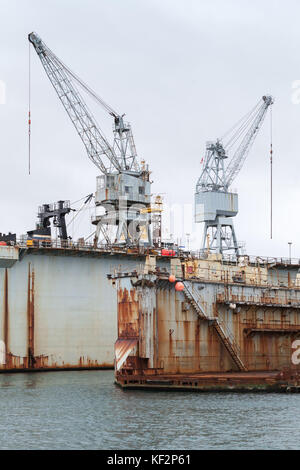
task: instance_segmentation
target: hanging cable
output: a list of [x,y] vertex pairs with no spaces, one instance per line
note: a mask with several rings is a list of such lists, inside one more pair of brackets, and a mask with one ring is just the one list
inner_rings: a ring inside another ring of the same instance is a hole
[[242,122],[244,122],[244,120],[248,119],[248,118],[260,105],[260,101],[258,101],[258,103],[247,113],[238,120],[226,133],[222,136],[220,140],[222,140],[227,136]]
[[84,239],[85,242],[91,238],[96,232],[97,231],[93,231],[89,236]]
[[81,201],[85,200],[86,202],[86,203],[93,197],[93,193],[92,193],[88,195],[83,197],[80,199],[76,201],[70,203],[71,207],[72,206]]
[[230,150],[232,154],[233,153],[232,159],[233,159],[238,148],[243,141],[246,137],[249,131],[249,128],[252,127],[253,122],[255,121],[260,113],[260,109],[259,109],[256,114],[256,115],[251,117],[239,130],[234,139],[230,144],[230,145],[225,147],[227,154]]
[[257,110],[255,115],[252,118],[250,124],[250,128],[244,132],[241,143],[237,147],[234,154],[231,159],[227,165],[226,170],[226,184],[228,188],[232,181],[240,170],[241,167],[244,162],[246,157],[258,131],[261,123],[263,120],[268,108],[273,102],[273,98],[270,96],[264,96],[263,98],[264,104]]
[[242,134],[247,130],[252,121],[253,123],[260,111],[261,107],[260,106],[257,110],[257,105],[247,116],[245,120],[243,121],[241,125],[235,132],[224,146],[226,149],[230,149],[237,141]]
[[83,211],[88,208],[83,209],[85,205],[90,203],[92,199],[93,195],[94,194],[91,194],[85,197],[80,200],[85,199],[85,200],[81,206],[76,212],[72,219],[68,222],[67,227],[69,227],[71,223],[73,223],[75,219],[76,218],[77,218],[79,214],[83,212]]
[[249,116],[241,125],[233,135],[230,139],[226,145],[227,148],[228,146],[231,148],[239,138],[245,131],[247,131],[250,126],[250,125],[256,118],[260,110],[259,108],[256,112],[250,115]]
[[31,69],[30,42],[29,44],[29,54],[28,61],[29,59],[28,70],[28,102],[29,106],[28,117],[28,171],[30,176],[31,170]]
[[94,100],[100,104],[107,112],[113,116],[118,116],[119,114],[110,106],[93,90],[70,69],[66,64],[53,53],[49,47],[47,47],[43,42],[43,47],[56,63],[57,64],[63,68],[77,83],[81,88],[87,92],[90,96],[94,98]]
[[273,231],[272,227],[273,223],[273,173],[273,158],[272,137],[272,133],[273,135],[272,126],[272,106],[271,104],[270,111],[270,239],[272,239]]

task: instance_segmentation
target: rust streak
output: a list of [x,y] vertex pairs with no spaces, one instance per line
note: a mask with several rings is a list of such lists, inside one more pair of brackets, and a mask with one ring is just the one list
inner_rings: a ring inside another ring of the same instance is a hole
[[3,338],[5,346],[6,356],[6,361],[7,363],[7,358],[9,347],[8,349],[9,339],[8,335],[9,329],[9,314],[8,293],[8,271],[6,267],[5,271],[4,282],[4,326],[3,324],[4,332],[4,338]]
[[34,351],[34,272],[31,268],[31,264],[29,262],[28,275],[28,282],[27,305],[27,310],[28,332],[28,367],[33,369],[35,364]]

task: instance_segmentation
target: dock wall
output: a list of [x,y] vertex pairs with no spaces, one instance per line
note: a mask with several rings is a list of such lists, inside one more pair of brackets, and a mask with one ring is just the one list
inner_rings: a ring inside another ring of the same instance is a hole
[[129,256],[115,253],[75,252],[64,250],[37,249],[24,250],[16,256],[16,248],[10,258],[4,256],[0,273],[0,371],[15,370],[25,370],[91,368],[112,368],[114,364],[114,344],[117,338],[117,291],[112,282],[108,280],[107,275],[115,270],[129,270],[145,263],[145,256]]
[[[169,381],[179,387],[183,384],[196,383],[198,374],[225,374],[220,380],[226,382],[226,374],[232,374],[237,378],[250,378],[254,384],[259,385],[272,376],[271,382],[279,380],[279,374],[292,370],[300,373],[299,365],[293,363],[296,340],[300,343],[300,289],[294,281],[293,287],[270,284],[253,279],[252,284],[239,280],[226,282],[217,280],[182,279],[185,288],[181,291],[175,290],[175,283],[169,282],[168,277],[154,273],[144,277],[119,277],[118,282],[118,340],[116,344],[116,354],[118,362],[115,372],[117,382],[123,386],[147,386],[151,383],[161,385]],[[210,376],[212,386],[216,385],[217,379]]]

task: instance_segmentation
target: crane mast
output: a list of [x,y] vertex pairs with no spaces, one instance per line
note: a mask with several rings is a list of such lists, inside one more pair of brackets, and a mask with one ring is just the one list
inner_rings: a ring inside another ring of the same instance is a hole
[[[229,139],[225,142],[224,138],[211,142],[207,142],[203,168],[196,185],[195,202],[195,223],[204,223],[202,250],[206,247],[210,250],[221,254],[225,251],[229,251],[239,255],[240,248],[236,238],[232,217],[236,216],[238,212],[238,194],[229,191],[230,186],[242,167],[266,115],[267,110],[273,103],[273,96],[263,96],[261,101],[231,130]],[[233,155],[226,166],[226,162],[231,152]]]
[[214,191],[218,191],[222,190],[226,191],[226,187],[224,182],[225,178],[225,170],[224,161],[228,158],[226,154],[225,150],[220,140],[216,140],[216,142],[207,142],[206,148],[206,152],[203,170],[197,183],[197,192],[208,190]]
[[[89,158],[103,174],[97,177],[97,186],[95,200],[95,205],[102,208],[102,213],[93,218],[92,223],[96,225],[95,243],[97,244],[101,233],[107,242],[119,244],[124,242],[128,245],[135,245],[140,243],[142,233],[146,231],[148,244],[151,244],[150,220],[148,216],[141,212],[141,207],[150,207],[151,187],[148,167],[138,165],[136,149],[130,124],[124,121],[124,115],[120,115],[108,105],[87,85],[58,58],[46,45],[36,33],[30,33],[27,37],[35,49],[46,73],[85,147]],[[112,146],[98,125],[79,92],[78,87],[87,93],[94,99],[113,117],[114,123],[113,133],[114,139]]]

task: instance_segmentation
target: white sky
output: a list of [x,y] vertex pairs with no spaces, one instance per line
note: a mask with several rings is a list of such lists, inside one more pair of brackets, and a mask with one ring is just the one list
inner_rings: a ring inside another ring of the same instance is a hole
[[[71,0],[0,0],[0,80],[6,84],[6,104],[0,104],[0,146],[1,164],[0,197],[1,231],[23,233],[34,227],[38,205],[63,199],[77,200],[95,190],[96,169],[87,157],[83,146],[51,85],[33,48],[31,52],[32,78],[32,175],[27,172],[28,147],[27,126],[28,100],[28,33],[34,30],[57,55],[115,109],[126,114],[133,127],[139,158],[147,160],[152,171],[153,193],[163,193],[168,204],[192,204],[195,186],[201,169],[200,162],[205,152],[205,142],[223,134],[265,94],[272,94],[276,99],[273,110],[274,186],[274,215],[273,240],[270,240],[269,169],[270,123],[268,116],[240,174],[233,184],[239,193],[239,215],[234,219],[238,239],[246,241],[248,254],[288,256],[288,241],[293,241],[292,256],[300,257],[298,202],[299,188],[300,105],[292,102],[292,83],[300,78],[299,52],[300,34],[299,23],[300,5],[299,1],[253,0],[87,0],[83,1]],[[107,136],[111,136],[111,119],[99,108],[96,117]],[[178,237],[190,230],[185,227],[178,227]],[[83,231],[93,231],[82,226]]]

